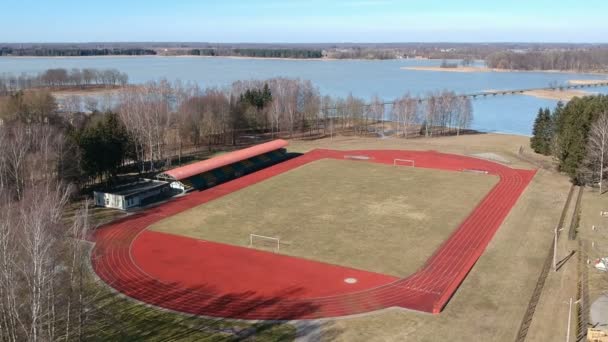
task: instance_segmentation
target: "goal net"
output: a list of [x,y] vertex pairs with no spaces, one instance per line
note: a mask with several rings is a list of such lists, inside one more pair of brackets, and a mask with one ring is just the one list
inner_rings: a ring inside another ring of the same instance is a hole
[[415,167],[415,162],[414,160],[404,159],[394,159],[393,162],[393,166],[408,166]]
[[249,248],[253,248],[272,249],[275,253],[279,253],[280,249],[280,239],[275,237],[271,237],[260,235],[254,234],[250,234],[250,239]]

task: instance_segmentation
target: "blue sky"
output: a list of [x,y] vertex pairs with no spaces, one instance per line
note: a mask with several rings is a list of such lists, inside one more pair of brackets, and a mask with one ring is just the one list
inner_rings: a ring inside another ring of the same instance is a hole
[[497,42],[528,41],[537,42],[608,42],[608,0],[508,0],[504,1],[486,0],[303,0],[121,0],[0,0],[0,42],[76,42],[99,41],[198,41],[221,42],[395,42],[446,41]]

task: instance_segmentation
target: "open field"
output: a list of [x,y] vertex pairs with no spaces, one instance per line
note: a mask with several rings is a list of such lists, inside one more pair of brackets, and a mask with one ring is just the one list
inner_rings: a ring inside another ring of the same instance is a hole
[[464,219],[496,183],[499,179],[494,176],[387,165],[364,162],[327,159],[316,161],[163,220],[151,226],[152,230],[235,245],[248,246],[250,233],[281,238],[281,254],[285,254],[359,269],[402,277],[415,272]]
[[62,100],[68,97],[77,96],[77,97],[86,96],[117,96],[128,87],[115,86],[117,87],[95,86],[97,87],[82,88],[78,87],[57,89],[52,89],[50,90],[53,96],[58,99]]

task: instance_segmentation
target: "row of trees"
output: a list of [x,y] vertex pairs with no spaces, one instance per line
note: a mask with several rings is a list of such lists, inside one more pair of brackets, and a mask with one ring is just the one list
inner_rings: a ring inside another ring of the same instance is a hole
[[156,51],[151,49],[137,48],[105,48],[101,49],[87,48],[62,48],[40,47],[16,48],[4,46],[6,47],[0,47],[0,56],[13,56],[58,57],[77,57],[96,56],[119,55],[156,55]]
[[128,82],[128,75],[115,69],[105,69],[101,70],[89,68],[82,69],[74,68],[69,70],[60,68],[46,70],[35,75],[26,74],[16,75],[4,73],[0,75],[0,95],[4,95],[13,93],[17,91],[40,87],[48,87],[52,88],[67,87],[107,86],[125,86]]
[[244,132],[292,137],[307,134],[327,135],[340,131],[362,135],[381,134],[379,123],[389,121],[396,123],[402,136],[422,135],[459,134],[471,124],[473,117],[471,100],[449,91],[428,94],[424,99],[407,94],[391,103],[385,103],[375,95],[369,103],[351,95],[345,98],[322,96],[310,81],[282,78],[275,78],[264,81],[240,81],[233,83],[229,89],[201,89],[197,86],[163,81],[126,89],[121,94],[117,104],[116,111],[133,139],[138,160],[151,162],[165,159],[175,154],[180,155],[183,147],[188,146],[236,144],[238,136]]
[[220,48],[221,49],[213,48],[206,48],[204,49],[193,49],[188,51],[188,54],[199,56],[234,56],[245,57],[268,58],[291,58],[306,59],[323,58],[323,51],[316,49],[279,49],[247,48],[236,48],[232,49]]
[[394,59],[406,55],[401,51],[396,49],[384,48],[367,48],[356,47],[352,48],[341,48],[329,49],[325,51],[326,57],[334,59],[366,59],[381,60]]
[[[372,97],[371,102],[367,103],[362,99],[351,96],[344,98],[336,98],[326,97],[322,98],[323,117],[336,119],[340,130],[352,130],[357,134],[368,134],[371,124],[387,121],[396,123],[402,137],[422,135],[427,136],[453,134],[459,135],[464,129],[468,129],[473,119],[473,108],[470,98],[456,95],[453,91],[446,91],[429,93],[423,98],[407,93],[394,101],[385,103],[377,96]],[[375,133],[378,127],[372,126]]]
[[[282,137],[323,136],[342,132],[346,134],[369,135],[398,134],[405,137],[424,135],[459,134],[468,127],[473,119],[471,100],[449,91],[430,93],[423,99],[406,94],[393,102],[386,103],[376,95],[369,101],[350,95],[345,98],[322,96],[310,81],[282,78],[275,78],[263,81],[252,80],[234,82],[228,89],[201,89],[198,85],[159,81],[123,88],[113,99],[109,99],[103,106],[87,97],[85,107],[91,114],[82,113],[82,102],[73,96],[63,100],[61,116],[57,114],[57,105],[52,95],[47,91],[18,92],[5,98],[5,103],[0,102],[0,116],[8,122],[18,121],[26,123],[55,124],[63,127],[71,148],[78,150],[70,164],[79,166],[66,176],[71,182],[88,183],[111,179],[116,175],[120,166],[136,163],[142,172],[154,171],[157,165],[171,163],[176,156],[179,161],[185,151],[195,151],[205,147],[235,145],[239,143],[242,136]],[[392,127],[385,131],[386,122]]]
[[531,146],[536,152],[553,156],[559,161],[559,169],[569,175],[574,182],[580,184],[595,184],[604,179],[607,160],[606,156],[608,143],[608,117],[608,96],[600,95],[573,99],[565,105],[560,103],[553,111],[546,109],[540,109],[534,124]]
[[488,55],[485,60],[488,67],[493,68],[515,70],[556,70],[579,71],[603,71],[608,69],[608,49],[604,48],[598,48],[594,49],[558,50],[550,50],[523,52],[501,51]]

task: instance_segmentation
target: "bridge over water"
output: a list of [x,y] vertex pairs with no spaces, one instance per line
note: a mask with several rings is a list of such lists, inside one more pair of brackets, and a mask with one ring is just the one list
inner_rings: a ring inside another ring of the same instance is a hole
[[[513,95],[518,95],[533,91],[561,91],[573,89],[593,88],[600,87],[608,87],[608,80],[604,81],[599,80],[594,82],[576,84],[572,84],[533,88],[514,89],[504,90],[490,90],[479,92],[456,94],[455,96],[459,98],[468,98],[475,99],[479,97],[483,97]],[[326,113],[342,108],[343,107],[325,107],[320,110]],[[393,106],[397,101],[395,100],[379,103],[383,106]],[[417,97],[419,103],[426,102],[433,97]],[[375,104],[366,103],[361,107],[368,108]]]
[[460,97],[468,97],[472,98],[492,96],[505,95],[510,95],[521,94],[526,92],[535,91],[560,91],[572,89],[577,89],[599,87],[608,87],[608,80],[604,82],[583,83],[555,86],[536,88],[519,89],[509,90],[491,90],[480,92],[465,94],[457,95]]

